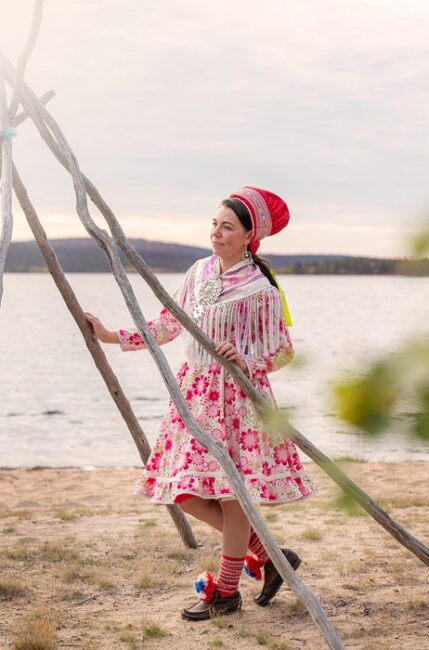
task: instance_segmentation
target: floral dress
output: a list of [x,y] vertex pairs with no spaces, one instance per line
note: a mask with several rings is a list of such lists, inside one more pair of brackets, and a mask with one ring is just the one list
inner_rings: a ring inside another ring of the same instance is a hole
[[[318,490],[313,480],[304,470],[295,445],[290,439],[273,440],[266,431],[254,405],[230,374],[204,350],[165,307],[157,318],[147,323],[158,344],[162,346],[182,334],[185,346],[185,360],[175,378],[198,425],[225,447],[241,476],[254,502],[267,505],[284,503],[312,495]],[[284,321],[280,295],[256,265],[242,262],[220,275],[218,257],[212,256],[195,263],[188,271],[174,298],[216,344],[226,340],[234,345],[246,363],[250,382],[271,406],[276,405],[267,374],[281,368],[291,360],[293,352],[289,333]],[[143,474],[135,484],[134,493],[147,496],[156,504],[170,504],[183,494],[215,499],[234,497],[228,478],[216,459],[189,434],[171,398]],[[143,350],[146,344],[136,330],[119,329],[118,333],[122,351]]]

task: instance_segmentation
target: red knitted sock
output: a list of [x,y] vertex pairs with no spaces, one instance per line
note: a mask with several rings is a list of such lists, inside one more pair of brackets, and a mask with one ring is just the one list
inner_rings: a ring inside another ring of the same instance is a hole
[[259,561],[263,564],[267,563],[270,559],[266,551],[261,542],[256,534],[252,528],[248,547],[251,552],[257,557]]
[[237,591],[241,573],[243,568],[244,557],[239,558],[222,555],[218,574],[216,582],[217,582],[218,588],[222,597],[226,597],[234,595]]
[[270,559],[266,551],[256,533],[251,528],[251,533],[248,547],[251,553],[246,554],[243,568],[246,573],[251,577],[261,581],[262,575],[261,569]]

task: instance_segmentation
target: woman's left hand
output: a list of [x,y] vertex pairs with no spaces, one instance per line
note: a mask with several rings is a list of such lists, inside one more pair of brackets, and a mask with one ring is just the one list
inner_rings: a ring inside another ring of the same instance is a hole
[[247,365],[241,356],[238,352],[234,345],[227,341],[223,341],[216,346],[216,352],[221,356],[225,357],[226,360],[236,363],[247,375],[248,369]]

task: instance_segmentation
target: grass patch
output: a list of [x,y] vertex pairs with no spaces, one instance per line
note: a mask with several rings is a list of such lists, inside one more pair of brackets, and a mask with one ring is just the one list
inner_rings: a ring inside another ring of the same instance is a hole
[[22,509],[20,510],[12,511],[9,515],[15,517],[20,521],[27,520],[32,518],[33,516],[33,512],[27,509]]
[[56,629],[58,625],[58,613],[47,610],[35,610],[26,618],[22,629],[15,639],[13,646],[14,650],[55,650],[57,643]]
[[44,543],[41,549],[42,558],[50,562],[56,563],[63,562],[68,562],[77,560],[78,556],[77,552],[65,543]]
[[148,589],[156,586],[157,582],[153,576],[152,571],[144,568],[139,571],[137,575],[134,583],[137,588],[141,590]]
[[170,633],[157,623],[151,622],[147,622],[149,623],[143,624],[143,638],[162,638],[168,635]]
[[264,628],[261,628],[256,632],[255,637],[256,640],[259,645],[267,645],[271,644],[274,640],[274,639],[270,632]]
[[14,548],[6,549],[3,556],[11,560],[28,562],[33,560],[35,555],[35,551],[22,545],[18,543]]
[[136,528],[144,530],[150,528],[152,528],[157,526],[157,521],[153,519],[149,519],[144,521]]
[[188,549],[174,549],[166,553],[168,558],[174,560],[189,563],[195,556],[195,552]]
[[78,507],[73,511],[80,517],[92,517],[97,515],[98,513],[95,511],[90,509],[90,508],[85,507],[81,506],[83,507]]
[[250,633],[247,628],[243,625],[241,625],[236,632],[236,636],[237,636],[241,638],[246,638],[250,636]]
[[429,606],[427,602],[422,599],[410,599],[406,604],[407,609],[416,613],[421,613],[428,610]]
[[[140,554],[134,547],[130,547],[119,548],[111,549],[109,551],[109,560],[114,561],[126,561],[126,563],[140,558]],[[134,571],[134,567],[132,570]]]
[[141,538],[146,545],[148,537],[152,538],[154,533],[158,533],[157,527],[157,523],[153,520],[147,520],[146,522],[140,523],[135,527],[134,534],[135,539]]
[[64,592],[62,596],[62,600],[67,602],[80,601],[82,600],[88,595],[87,592],[77,587],[71,589]]
[[350,560],[350,561],[337,564],[337,570],[340,576],[344,577],[354,573],[358,573],[362,571],[362,567],[360,562],[356,560]]
[[214,555],[207,555],[209,556],[200,557],[197,562],[197,568],[200,572],[209,571],[215,573],[218,571],[220,559],[218,554]]
[[12,534],[16,532],[16,527],[11,525],[6,527],[2,530],[3,534]]
[[270,644],[269,646],[270,650],[286,650],[291,647],[290,646],[288,642],[284,640],[273,640]]
[[27,588],[20,581],[15,578],[11,576],[7,576],[0,579],[0,601],[11,601],[17,598],[25,596],[28,592]]
[[80,579],[83,581],[106,590],[111,590],[116,586],[114,581],[111,576],[110,572],[99,567],[91,567],[83,569],[80,573]]
[[214,626],[219,629],[224,629],[229,627],[230,623],[227,618],[228,617],[220,614],[218,615],[212,616],[211,621]]
[[165,582],[167,578],[171,577],[174,570],[173,562],[160,561],[155,559],[146,559],[138,564],[137,571],[134,565],[130,567],[126,567],[128,576],[133,579],[135,584],[137,587],[146,588],[157,585],[159,586],[161,582]]
[[265,515],[265,520],[268,522],[275,522],[278,518],[278,514],[275,512],[267,512]]
[[61,578],[64,582],[68,584],[72,583],[81,579],[81,569],[79,565],[72,565],[65,567],[61,574]]
[[300,535],[301,539],[309,541],[318,541],[322,539],[322,534],[318,529],[312,528],[308,528]]
[[329,562],[338,558],[338,551],[337,551],[333,549],[325,549],[327,550],[322,550],[319,555],[319,559],[323,561],[324,562]]
[[217,637],[212,639],[208,642],[208,647],[222,647],[224,644],[223,640],[221,638]]
[[63,521],[74,521],[80,518],[80,515],[73,511],[71,511],[63,509],[58,509],[55,513],[55,517]]
[[137,650],[142,647],[141,646],[141,642],[137,639],[137,637],[131,633],[127,632],[125,632],[119,637],[121,641],[127,644],[130,649],[131,650]]
[[287,612],[287,616],[290,618],[309,616],[308,612],[303,602],[299,599],[295,599],[295,601],[289,605]]

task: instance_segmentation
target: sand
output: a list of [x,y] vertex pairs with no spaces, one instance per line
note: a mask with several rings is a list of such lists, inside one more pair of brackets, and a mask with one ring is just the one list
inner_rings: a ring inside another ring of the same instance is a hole
[[[285,585],[270,606],[262,610],[251,601],[261,585],[243,575],[240,587],[243,599],[243,609],[233,615],[195,624],[180,619],[180,610],[196,601],[192,585],[198,573],[207,568],[215,570],[220,550],[220,535],[205,525],[190,519],[201,546],[195,551],[185,549],[165,508],[151,505],[145,498],[130,494],[139,468],[88,470],[68,469],[3,470],[0,474],[0,647],[22,650],[60,648],[108,649],[113,648],[201,649],[214,647],[241,649],[266,647],[272,650],[327,647],[304,607]],[[304,560],[298,574],[318,597],[347,648],[364,650],[429,649],[429,591],[428,568],[357,507],[348,512],[338,507],[338,487],[311,462],[305,465],[319,483],[319,494],[307,501],[261,510],[280,545],[296,549]],[[343,461],[342,468],[414,536],[429,545],[429,465],[424,463],[377,464]]]

